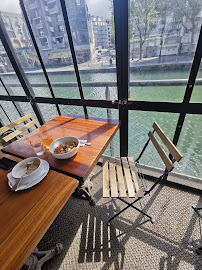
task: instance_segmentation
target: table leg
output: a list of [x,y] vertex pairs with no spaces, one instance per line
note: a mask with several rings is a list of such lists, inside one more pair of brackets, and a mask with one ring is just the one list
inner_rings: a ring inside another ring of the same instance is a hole
[[41,270],[42,265],[47,261],[51,259],[55,256],[61,253],[63,249],[63,245],[61,243],[57,243],[59,244],[56,244],[55,248],[45,251],[39,251],[37,247],[34,250],[30,256],[25,263],[22,269],[36,270]]
[[94,206],[96,202],[94,197],[93,197],[91,193],[92,185],[92,181],[91,183],[90,179],[88,179],[83,183],[79,183],[79,184],[74,193],[72,194],[78,198],[82,198],[84,197],[89,201],[90,205]]

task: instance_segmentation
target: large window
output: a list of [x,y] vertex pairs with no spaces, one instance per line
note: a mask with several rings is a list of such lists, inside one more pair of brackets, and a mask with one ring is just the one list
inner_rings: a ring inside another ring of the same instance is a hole
[[[178,143],[184,157],[175,172],[201,178],[199,166],[201,161],[199,148],[202,140],[199,133],[194,131],[196,127],[200,127],[201,108],[199,103],[202,102],[201,87],[202,83],[201,72],[197,61],[201,60],[201,52],[198,53],[192,69],[192,65],[198,42],[202,18],[202,2],[198,0],[159,0],[115,0],[71,0],[39,1],[21,0],[22,6],[22,11],[17,1],[8,0],[8,4],[2,11],[1,16],[12,45],[33,91],[33,95],[38,101],[38,108],[42,113],[46,122],[60,113],[65,113],[106,118],[119,118],[122,122],[120,132],[116,134],[112,144],[106,151],[106,155],[129,155],[136,158],[145,142],[148,131],[155,120],[165,131],[170,139]],[[26,95],[13,69],[3,45],[0,45],[0,71],[3,84],[0,87],[0,95],[7,95],[6,87],[11,90],[11,96]],[[14,120],[15,116],[14,102],[10,101],[1,101],[0,116],[6,122],[10,121],[5,113],[8,104],[10,119]],[[160,168],[164,167],[156,156],[143,158],[142,164]],[[33,106],[29,101],[19,103],[25,112]],[[52,104],[48,104],[47,98],[53,98]],[[190,85],[186,86],[191,71]],[[194,87],[195,77],[198,72],[197,81]]]

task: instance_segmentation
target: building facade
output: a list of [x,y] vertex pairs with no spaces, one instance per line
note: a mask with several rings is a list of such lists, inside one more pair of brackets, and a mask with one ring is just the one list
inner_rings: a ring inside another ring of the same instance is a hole
[[[59,1],[53,0],[24,0],[25,5],[28,16],[36,39],[41,52],[44,63],[49,65],[62,64],[70,64],[72,63],[70,50],[60,3]],[[91,52],[93,49],[93,42],[92,33],[88,32],[90,31],[89,23],[90,25],[90,20],[85,0],[66,0],[66,4],[71,31],[78,62],[83,62],[88,61],[91,57]]]
[[111,32],[110,25],[110,21],[102,18],[103,17],[95,16],[91,16],[91,20],[93,31],[95,42],[95,46],[97,47],[101,46],[103,50],[104,49],[109,48],[111,35],[110,32]]
[[[181,18],[176,18],[174,11],[172,9],[159,15],[157,19],[155,27],[154,27],[147,37],[144,43],[142,48],[142,52],[143,58],[165,56],[167,57],[177,55],[190,56],[195,52],[196,46],[198,39],[199,34],[202,20],[202,9],[194,19],[193,26],[194,24],[194,28],[191,28],[189,20],[185,16]],[[131,41],[130,48],[131,57],[139,58],[140,54],[140,37],[138,32],[134,33],[134,37]]]
[[25,25],[21,14],[12,13],[4,12],[0,12],[0,14],[2,18],[8,34],[12,43],[14,48],[19,48],[28,47],[29,45],[29,38],[27,32],[27,28],[26,30]]

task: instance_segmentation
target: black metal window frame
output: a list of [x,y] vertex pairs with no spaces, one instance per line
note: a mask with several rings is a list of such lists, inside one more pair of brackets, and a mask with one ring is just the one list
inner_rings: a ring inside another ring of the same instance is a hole
[[[84,110],[84,116],[88,118],[87,107],[94,107],[119,110],[119,118],[122,124],[120,130],[120,156],[128,156],[128,110],[142,111],[180,113],[173,140],[174,144],[177,145],[184,121],[187,114],[202,114],[202,103],[190,103],[191,96],[195,85],[202,85],[202,81],[196,79],[200,66],[202,55],[202,27],[200,31],[198,42],[185,92],[184,97],[182,102],[161,102],[139,101],[128,101],[129,75],[129,51],[128,28],[129,0],[113,0],[114,8],[115,39],[116,53],[116,66],[117,78],[118,100],[114,102],[109,100],[88,100],[84,98],[82,85],[88,85],[88,83],[82,83],[80,77],[75,51],[70,28],[65,2],[64,0],[60,0],[62,9],[68,38],[77,80],[77,84],[73,83],[66,83],[66,85],[71,85],[78,86],[81,99],[56,98],[52,89],[52,86],[50,81],[37,44],[28,19],[24,5],[23,0],[19,0],[26,23],[45,76],[49,88],[52,96],[51,98],[43,97],[35,97],[33,89],[26,76],[20,63],[15,51],[12,46],[1,17],[0,18],[0,32],[1,40],[18,78],[27,96],[15,96],[8,93],[8,96],[4,95],[0,95],[0,100],[16,102],[30,102],[40,124],[44,124],[44,120],[39,108],[38,103],[55,104],[59,115],[61,113],[58,105],[69,105],[82,106]],[[143,82],[132,82],[132,85],[139,86],[147,86],[151,85],[162,86],[170,85],[170,82],[164,81],[150,81],[147,85]],[[185,85],[185,80],[171,83],[173,85]]]

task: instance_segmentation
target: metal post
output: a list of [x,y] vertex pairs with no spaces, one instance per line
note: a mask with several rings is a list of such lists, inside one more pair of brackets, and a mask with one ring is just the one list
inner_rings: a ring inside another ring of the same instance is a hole
[[[106,86],[105,93],[106,100],[110,101],[108,100],[110,100],[110,93],[109,88],[110,87]],[[110,143],[110,152],[111,156],[114,156],[114,145],[112,140]],[[111,108],[107,108],[107,118],[110,119],[111,119]]]
[[45,122],[38,106],[35,101],[35,95],[33,90],[25,74],[18,58],[10,40],[1,15],[0,16],[0,35],[2,43],[9,59],[24,90],[36,115],[38,120],[42,126]]
[[87,108],[86,107],[83,93],[81,81],[78,66],[76,56],[74,48],[72,36],[69,21],[66,7],[65,0],[60,0],[62,11],[64,19],[66,30],[69,42],[70,50],[71,50],[72,58],[74,66],[76,77],[81,99],[83,102],[83,106],[85,117],[86,118],[88,118]]
[[129,0],[114,0],[114,12],[115,34],[116,56],[117,78],[118,93],[119,107],[119,119],[121,120],[120,135],[120,156],[128,156],[128,111],[127,107],[128,101],[128,91],[129,71],[128,73],[129,67],[129,44],[128,37],[129,39],[128,30],[128,22]]
[[[50,81],[44,64],[41,56],[40,51],[36,42],[36,40],[31,27],[27,14],[23,1],[24,0],[20,0],[20,4],[24,17],[27,26],[31,37],[38,57],[42,68],[47,82],[49,89],[54,100],[55,98],[55,97]],[[57,105],[56,103],[56,107],[59,115],[61,115],[61,114],[58,103]]]
[[[202,49],[201,51],[202,45],[202,26],[200,32],[200,33],[194,58],[191,69],[184,97],[183,102],[184,105],[188,105],[190,101],[193,90],[198,72],[200,67],[202,56]],[[177,145],[182,128],[186,116],[186,112],[182,112],[184,113],[180,113],[180,114],[175,132],[173,140],[173,142],[176,146]]]

